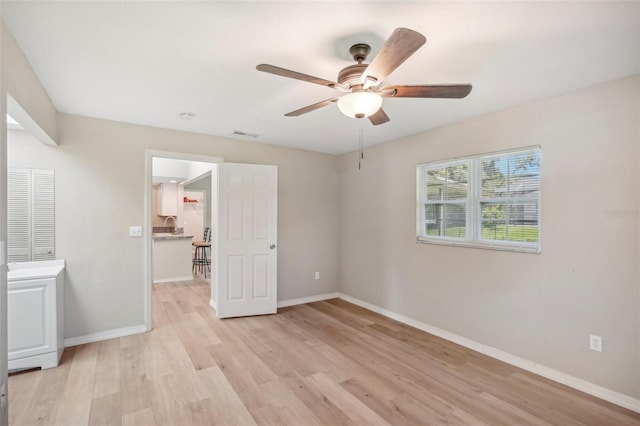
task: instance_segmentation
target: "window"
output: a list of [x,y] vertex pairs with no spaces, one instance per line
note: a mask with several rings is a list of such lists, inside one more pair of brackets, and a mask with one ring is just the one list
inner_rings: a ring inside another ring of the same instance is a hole
[[421,242],[458,245],[509,250],[538,252],[540,248],[540,148],[531,148],[524,150],[496,153],[442,162],[417,165],[418,198],[417,217],[417,238]]

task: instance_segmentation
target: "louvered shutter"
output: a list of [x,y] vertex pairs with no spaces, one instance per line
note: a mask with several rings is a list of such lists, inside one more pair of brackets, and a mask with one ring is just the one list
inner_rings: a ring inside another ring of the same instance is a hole
[[32,172],[32,245],[32,258],[34,261],[51,260],[55,259],[55,197],[54,199],[55,189],[54,172],[51,170],[38,170],[34,169]]
[[7,219],[8,234],[7,243],[8,246],[7,257],[8,262],[31,261],[31,174],[29,169],[9,169],[7,175],[8,212]]

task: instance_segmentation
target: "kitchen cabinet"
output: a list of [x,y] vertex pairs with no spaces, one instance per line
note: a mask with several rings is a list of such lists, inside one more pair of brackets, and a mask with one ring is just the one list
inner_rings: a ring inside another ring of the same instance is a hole
[[158,202],[159,206],[158,211],[159,216],[177,216],[178,212],[178,185],[175,183],[162,183],[159,185],[158,196]]

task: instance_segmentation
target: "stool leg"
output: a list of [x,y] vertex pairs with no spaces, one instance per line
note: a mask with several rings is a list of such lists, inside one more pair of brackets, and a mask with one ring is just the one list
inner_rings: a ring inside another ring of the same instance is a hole
[[207,259],[206,263],[205,264],[206,267],[210,274],[211,270],[210,267],[211,263],[211,259],[210,257],[206,257],[206,247],[205,250],[205,256]]
[[203,263],[202,268],[203,266],[204,274],[205,278],[207,278],[207,254],[206,247],[202,246],[203,252]]

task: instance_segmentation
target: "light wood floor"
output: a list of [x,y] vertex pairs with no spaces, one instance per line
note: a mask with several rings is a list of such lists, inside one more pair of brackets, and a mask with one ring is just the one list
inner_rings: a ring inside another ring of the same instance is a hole
[[65,349],[60,367],[10,376],[10,422],[14,425],[58,424],[63,425],[209,425],[371,425],[384,424],[403,425],[424,424],[519,425],[538,424],[573,425],[640,425],[639,415],[526,372],[337,299],[282,309],[276,315],[218,321],[208,305],[209,286],[202,281],[155,285],[153,292],[153,332]]

